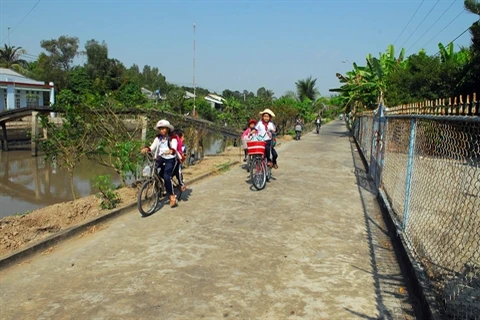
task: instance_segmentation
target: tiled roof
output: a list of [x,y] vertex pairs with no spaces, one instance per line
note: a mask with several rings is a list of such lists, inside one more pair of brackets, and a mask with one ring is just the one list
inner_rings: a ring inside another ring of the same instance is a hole
[[20,84],[28,84],[41,85],[45,85],[45,82],[39,81],[34,80],[26,77],[12,70],[4,68],[0,68],[0,81],[5,82],[14,82]]

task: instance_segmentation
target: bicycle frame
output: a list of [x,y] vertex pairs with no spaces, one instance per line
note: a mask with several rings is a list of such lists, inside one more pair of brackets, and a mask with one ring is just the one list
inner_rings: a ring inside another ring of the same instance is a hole
[[[149,162],[148,166],[150,169],[149,175],[147,175],[141,174],[144,178],[144,180],[150,179],[155,180],[155,182],[159,183],[160,186],[163,190],[164,184],[163,179],[160,177],[158,167],[157,169],[156,161],[151,153],[147,153],[147,157],[150,163]],[[145,170],[146,166],[144,169]]]

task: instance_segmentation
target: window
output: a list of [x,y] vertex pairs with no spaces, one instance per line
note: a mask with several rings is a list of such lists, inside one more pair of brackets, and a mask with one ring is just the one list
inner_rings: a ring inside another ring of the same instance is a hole
[[17,93],[15,96],[15,108],[20,108],[20,94]]
[[35,107],[39,105],[39,95],[33,92],[29,94],[28,93],[26,97],[27,99],[27,107]]

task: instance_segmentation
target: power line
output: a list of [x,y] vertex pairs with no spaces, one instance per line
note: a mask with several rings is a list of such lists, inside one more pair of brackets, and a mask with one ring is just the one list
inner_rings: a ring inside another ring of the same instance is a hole
[[38,58],[38,56],[31,55],[27,54],[21,54],[20,56],[25,58],[26,59],[37,60]]
[[[462,36],[468,31],[469,31],[471,27],[469,27],[465,30],[459,35],[454,39],[448,43],[445,47],[446,47],[453,43]],[[480,23],[480,19],[478,20],[473,24],[477,23]],[[439,50],[434,56],[438,55],[440,52]]]
[[448,10],[450,10],[453,5],[455,4],[456,0],[453,0],[449,7],[441,14],[438,18],[425,32],[425,33],[420,36],[421,37],[417,39],[417,41],[408,48],[407,52],[419,42],[436,24],[445,14]]
[[[29,15],[36,7],[40,2],[42,0],[38,0],[35,4],[30,10],[22,19],[10,32],[10,35],[22,24]],[[8,37],[8,36],[7,35],[2,41],[3,44]]]
[[21,54],[21,55],[33,58],[37,58],[41,55],[30,54],[28,53],[25,53]]
[[417,27],[407,39],[402,45],[401,47],[402,47],[406,44],[419,28],[430,14],[438,4],[440,1],[441,0],[437,0],[437,1],[427,14],[425,16],[418,26]]
[[462,8],[462,11],[455,17],[441,30],[432,38],[422,47],[424,48],[440,34],[449,26],[462,14],[465,12]]
[[424,0],[421,1],[421,2],[412,16],[400,34],[397,38],[394,43],[394,47],[395,45],[401,36],[402,36],[406,29],[409,25],[413,19],[424,2]]

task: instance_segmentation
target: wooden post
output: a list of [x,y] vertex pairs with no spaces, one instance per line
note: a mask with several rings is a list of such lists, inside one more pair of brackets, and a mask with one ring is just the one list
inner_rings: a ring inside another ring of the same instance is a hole
[[477,95],[474,91],[472,99],[472,116],[476,115],[477,112],[480,112],[479,108],[477,106]]
[[148,117],[144,116],[139,117],[141,118],[142,124],[141,139],[144,144],[146,143],[147,136],[148,122],[147,118]]
[[31,136],[31,148],[32,156],[36,157],[38,154],[38,145],[37,147],[38,131],[39,127],[38,122],[38,112],[36,111],[32,111]]
[[6,123],[4,122],[2,122],[1,125],[2,129],[3,141],[4,148],[2,148],[6,151],[8,151],[8,140],[6,127]]

